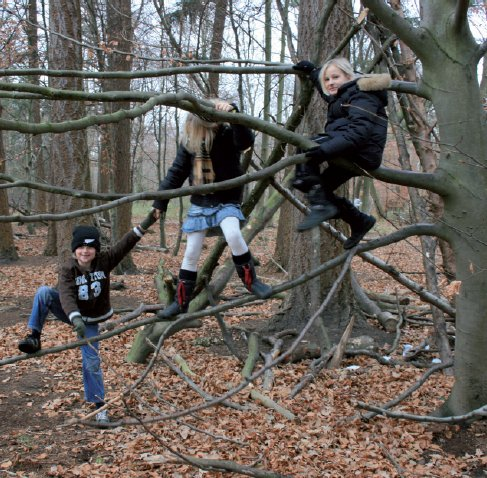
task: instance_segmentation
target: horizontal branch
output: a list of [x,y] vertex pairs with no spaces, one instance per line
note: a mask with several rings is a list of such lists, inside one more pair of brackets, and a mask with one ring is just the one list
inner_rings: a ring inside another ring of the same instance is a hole
[[410,82],[397,80],[392,80],[390,85],[389,90],[395,91],[399,93],[411,94],[417,96],[430,100],[431,96],[426,88],[422,85],[414,82]]
[[[105,211],[121,205],[140,200],[168,199],[196,194],[206,194],[239,186],[258,180],[273,176],[281,170],[289,166],[306,162],[305,154],[300,154],[287,157],[261,170],[244,174],[235,178],[216,183],[198,186],[187,186],[176,189],[161,191],[135,193],[126,195],[116,194],[105,194],[71,189],[26,181],[19,181],[8,175],[0,174],[0,180],[7,181],[7,184],[0,184],[0,189],[15,187],[28,187],[48,192],[81,198],[111,201],[106,204],[100,205],[90,208],[57,214],[43,214],[28,216],[19,215],[9,216],[0,216],[0,222],[19,222],[58,221],[80,217]],[[410,179],[413,184],[429,185],[433,190],[438,191],[436,178],[434,174],[422,173],[415,173],[408,171],[398,171],[382,167],[372,172],[366,172],[389,183],[395,178],[401,184],[407,184],[406,179]],[[301,135],[285,130],[281,130],[287,133],[288,138],[298,139],[309,145],[315,144]],[[355,169],[346,162],[342,160],[342,166],[353,168],[358,174],[366,171]],[[423,181],[422,175],[426,177]]]
[[74,130],[79,130],[98,125],[116,123],[124,119],[132,119],[146,113],[156,106],[161,105],[178,108],[195,113],[202,113],[211,120],[240,124],[269,135],[285,143],[289,143],[305,149],[315,145],[312,141],[302,135],[255,117],[241,113],[230,113],[217,111],[212,103],[185,92],[153,95],[143,104],[130,109],[122,109],[110,114],[90,115],[79,119],[56,123],[30,123],[0,119],[0,129],[11,130],[32,134],[55,133],[61,133]]
[[[111,91],[103,92],[92,92],[81,90],[59,89],[28,83],[12,83],[0,81],[0,91],[20,94],[22,93],[36,96],[28,96],[24,99],[73,100],[95,102],[119,102],[124,101],[143,102],[161,94],[160,92],[152,91],[145,91],[141,92],[128,90]],[[17,95],[15,98],[20,99]]]
[[[28,223],[42,221],[59,221],[88,215],[111,209],[118,206],[140,200],[161,199],[168,199],[196,194],[206,194],[220,190],[229,189],[254,181],[266,178],[274,175],[281,170],[292,165],[306,162],[306,158],[304,154],[292,155],[280,160],[272,165],[258,171],[247,173],[232,179],[216,183],[197,186],[187,186],[176,189],[152,192],[133,193],[111,201],[106,204],[94,207],[57,214],[41,214],[29,216],[18,215],[10,216],[0,216],[0,223],[5,222],[13,222]],[[64,194],[70,194],[69,190],[65,189]],[[71,195],[79,197],[74,191]]]
[[[13,69],[0,69],[0,76],[34,76],[57,77],[71,77],[87,79],[131,79],[154,78],[201,73],[208,73],[212,72],[217,73],[238,75],[247,74],[298,74],[298,71],[292,69],[292,65],[284,63],[267,63],[267,65],[260,66],[262,61],[259,66],[229,66],[204,64],[170,67],[152,70],[122,71],[102,71],[62,70],[53,70],[39,68]],[[252,60],[243,61],[247,63],[252,63]]]
[[369,405],[358,400],[357,407],[371,411],[377,414],[386,416],[392,418],[402,419],[420,422],[429,422],[453,424],[454,423],[460,423],[473,420],[485,419],[487,416],[487,405],[485,405],[468,413],[463,415],[445,417],[429,416],[424,416],[400,412],[391,411],[375,406]]
[[[453,361],[449,361],[451,362],[436,364],[434,365],[425,372],[421,378],[405,391],[388,402],[380,407],[380,408],[384,410],[389,409],[394,406],[398,404],[405,399],[411,395],[415,391],[419,389],[433,373],[453,366]],[[371,412],[362,417],[363,420],[369,420],[374,417],[377,413]]]
[[[37,96],[27,96],[22,99],[39,99],[60,100],[65,99],[95,102],[93,101],[105,102],[126,101],[141,102],[159,94],[155,91],[148,91],[144,92],[127,90],[128,91],[94,92],[64,89],[58,89],[24,82],[16,83],[0,81],[0,91],[6,92],[29,93]],[[96,74],[101,78],[126,78],[157,77],[181,74],[189,74],[208,71],[233,74],[290,74],[295,75],[300,74],[288,64],[283,64],[279,66],[251,67],[233,67],[217,66],[207,67],[197,66],[193,67],[171,68],[153,71],[147,70],[135,72],[88,72],[69,70],[52,70],[50,76],[70,76],[86,78]],[[429,99],[427,92],[418,83],[396,80],[392,80],[389,89],[401,93],[413,94]],[[25,72],[37,72],[38,70],[13,70],[18,74],[25,76]],[[13,97],[21,100],[20,96]],[[0,70],[1,71],[13,71],[11,70]],[[40,70],[45,72],[51,70]],[[160,74],[161,70],[165,74]]]
[[353,171],[358,175],[367,176],[389,183],[419,188],[433,192],[442,196],[445,196],[452,192],[447,187],[446,182],[441,180],[439,174],[435,173],[430,173],[416,172],[408,170],[401,170],[383,167],[382,166],[374,170],[365,170],[353,163],[344,159],[337,159],[333,162],[344,168]]

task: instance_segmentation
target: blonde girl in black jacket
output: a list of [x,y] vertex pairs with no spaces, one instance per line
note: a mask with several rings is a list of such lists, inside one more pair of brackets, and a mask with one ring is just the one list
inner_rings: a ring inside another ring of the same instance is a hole
[[[387,94],[385,90],[390,84],[390,75],[372,75],[356,77],[348,60],[344,58],[336,58],[327,62],[319,69],[307,61],[301,61],[292,68],[308,75],[328,106],[325,134],[311,139],[320,144],[305,153],[309,160],[304,166],[298,167],[294,187],[308,193],[311,212],[298,227],[298,231],[305,231],[327,220],[341,218],[351,226],[351,235],[344,244],[344,249],[349,249],[357,245],[376,222],[374,217],[360,212],[352,203],[345,198],[336,196],[333,192],[356,174],[336,164],[333,160],[340,158],[350,161],[365,170],[373,170],[380,166],[386,141],[387,129],[387,116],[385,110],[387,103]],[[320,164],[326,161],[328,167],[320,175]]]
[[[268,298],[272,289],[257,278],[254,263],[248,247],[240,231],[240,223],[245,220],[240,208],[243,187],[237,187],[208,194],[195,194],[190,197],[191,206],[182,227],[183,232],[187,233],[187,242],[183,260],[178,276],[176,300],[165,309],[156,314],[161,318],[170,318],[187,311],[197,276],[197,267],[206,234],[220,228],[231,250],[234,263],[238,274],[247,289],[260,298]],[[255,134],[248,128],[241,125],[208,121],[192,113],[188,113],[181,143],[178,148],[176,158],[158,190],[177,189],[189,178],[190,185],[197,185],[221,182],[241,175],[240,158],[242,152],[253,146]],[[216,99],[212,101],[216,110],[225,112],[238,111],[237,105]],[[152,205],[156,211],[163,212],[167,210],[168,200],[157,200]]]

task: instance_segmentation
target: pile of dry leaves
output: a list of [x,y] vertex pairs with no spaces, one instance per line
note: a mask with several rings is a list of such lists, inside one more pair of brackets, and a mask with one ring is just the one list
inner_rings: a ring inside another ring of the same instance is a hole
[[[144,380],[130,394],[126,393],[148,366],[124,361],[137,331],[133,330],[101,342],[110,418],[118,425],[114,428],[98,429],[79,422],[93,411],[83,402],[79,350],[73,349],[0,366],[0,474],[4,476],[35,477],[160,477],[241,476],[238,472],[204,471],[184,460],[185,456],[207,463],[220,464],[230,470],[234,466],[251,476],[336,477],[485,476],[487,458],[485,425],[480,421],[468,428],[400,420],[377,416],[367,421],[362,419],[365,411],[357,407],[358,402],[382,405],[405,391],[426,372],[407,363],[395,366],[380,365],[374,358],[361,356],[346,359],[338,369],[321,371],[312,382],[292,399],[289,393],[309,371],[309,361],[281,364],[274,369],[273,388],[264,394],[284,409],[270,408],[256,398],[255,391],[263,393],[261,378],[217,406],[205,407],[207,401],[221,396],[242,382],[242,363],[225,351],[215,318],[205,318],[201,328],[182,331],[166,341],[162,353]],[[0,269],[0,361],[18,355],[17,342],[26,332],[26,323],[35,289],[42,284],[54,285],[56,281],[56,259],[41,257],[47,231],[42,228],[30,236],[24,227],[17,227],[17,245],[21,260]],[[181,258],[153,249],[137,249],[132,256],[141,274],[112,278],[123,282],[125,288],[113,292],[113,304],[119,311],[115,319],[142,303],[158,303],[153,279],[161,257],[168,267],[177,272]],[[453,378],[437,372],[421,387],[393,409],[407,413],[426,416],[448,396]],[[239,333],[272,316],[279,306],[278,299],[248,306],[225,314],[225,321]],[[355,267],[361,283],[372,291],[408,294],[383,274],[355,259]],[[420,275],[421,265],[411,259],[417,255],[413,245],[403,243],[381,251],[382,258],[395,264],[401,270]],[[265,266],[274,249],[274,229],[270,228],[253,244],[253,251],[261,261],[261,274],[272,284],[284,279]],[[423,323],[407,323],[402,331],[400,344],[390,358],[401,360],[404,344],[418,345],[430,334],[430,325]],[[75,340],[72,331],[65,325],[49,320],[43,335],[43,349]],[[167,366],[168,359],[186,365],[186,381]],[[157,234],[147,234],[142,246],[157,246]],[[170,223],[168,242],[174,243],[177,226]],[[237,284],[235,276],[225,291],[230,293]],[[137,421],[152,418],[143,425]]]

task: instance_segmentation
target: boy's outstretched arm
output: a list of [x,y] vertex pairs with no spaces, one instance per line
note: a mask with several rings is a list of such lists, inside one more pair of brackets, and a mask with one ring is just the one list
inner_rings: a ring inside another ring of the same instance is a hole
[[140,224],[139,226],[143,233],[144,232],[145,232],[159,219],[160,213],[157,209],[152,208],[149,212],[148,214]]

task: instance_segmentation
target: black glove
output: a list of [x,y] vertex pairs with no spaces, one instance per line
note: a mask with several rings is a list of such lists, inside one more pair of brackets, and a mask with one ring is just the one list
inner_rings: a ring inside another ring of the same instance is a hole
[[313,160],[318,162],[322,162],[326,160],[326,155],[322,149],[321,150],[321,146],[316,146],[311,148],[306,151],[305,155],[309,160]]
[[140,227],[144,233],[146,231],[157,221],[157,219],[154,215],[154,211],[152,209],[140,224]]
[[86,333],[86,326],[80,314],[74,316],[71,320],[73,325],[73,328],[76,333],[80,338],[84,338]]
[[295,65],[293,67],[294,70],[303,72],[304,73],[309,74],[316,69],[315,65],[312,62],[304,60],[299,62]]

